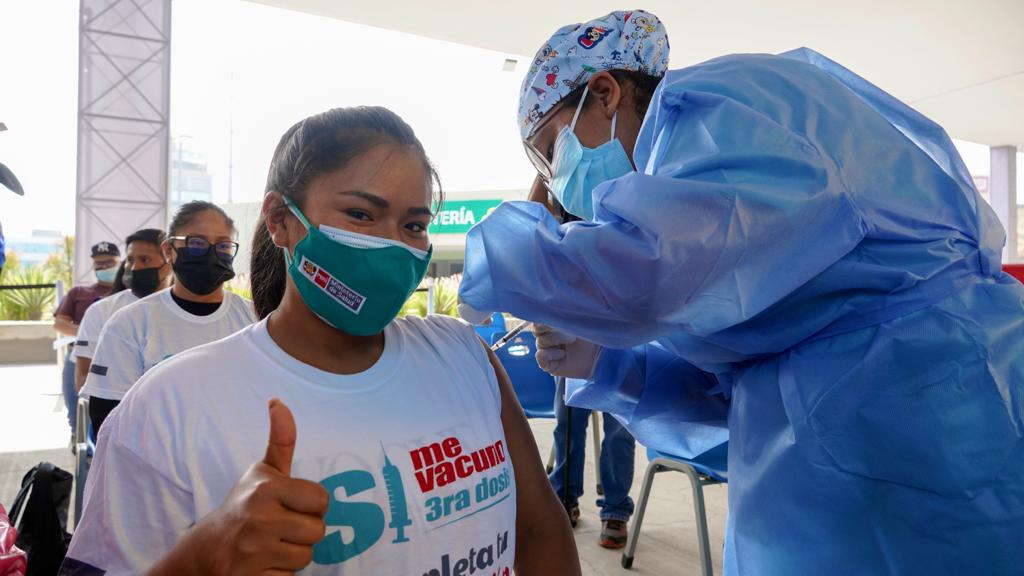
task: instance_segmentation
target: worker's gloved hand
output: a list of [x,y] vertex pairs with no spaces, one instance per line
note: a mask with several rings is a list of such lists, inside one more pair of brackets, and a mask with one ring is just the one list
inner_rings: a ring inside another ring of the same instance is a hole
[[534,325],[533,330],[536,336],[537,353],[536,358],[538,365],[544,370],[552,375],[578,379],[589,379],[593,374],[602,347],[594,343],[557,330],[548,326],[540,325]]
[[458,301],[457,310],[461,318],[474,325],[481,326],[491,325],[493,312],[483,311],[477,310],[464,302]]

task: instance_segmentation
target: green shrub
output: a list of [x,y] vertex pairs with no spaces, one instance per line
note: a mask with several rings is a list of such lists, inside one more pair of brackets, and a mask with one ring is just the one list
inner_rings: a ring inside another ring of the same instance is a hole
[[251,288],[248,276],[243,274],[236,277],[224,284],[226,290],[251,301],[252,297]]
[[[462,278],[461,273],[447,277],[434,279],[434,314],[458,317],[457,308],[457,299],[459,286]],[[427,304],[428,298],[428,291],[422,291],[413,294],[400,311],[399,316],[411,315],[426,316],[428,308]],[[421,284],[421,288],[426,288],[431,280],[426,280]]]
[[[7,320],[41,320],[44,314],[52,312],[56,294],[54,288],[33,288],[29,289],[13,289],[0,290],[0,319]],[[12,286],[53,283],[52,276],[39,267],[6,270],[6,265],[2,281],[4,285]]]

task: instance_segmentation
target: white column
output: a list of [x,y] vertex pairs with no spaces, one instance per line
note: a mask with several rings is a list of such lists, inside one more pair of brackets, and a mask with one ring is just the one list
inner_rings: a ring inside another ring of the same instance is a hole
[[991,148],[991,162],[990,193],[991,203],[1006,231],[1006,243],[1004,247],[1002,261],[1006,263],[1019,261],[1017,254],[1018,249],[1017,218],[1017,168],[1016,164],[1017,150],[1015,146],[999,146]]

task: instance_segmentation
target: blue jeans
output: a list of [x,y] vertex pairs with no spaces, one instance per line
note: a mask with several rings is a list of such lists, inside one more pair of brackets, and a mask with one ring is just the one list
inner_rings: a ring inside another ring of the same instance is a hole
[[69,350],[64,362],[62,374],[62,392],[67,410],[67,415],[72,434],[75,432],[77,420],[77,407],[78,395],[75,386],[75,363],[74,358],[70,355],[73,348],[69,347]]
[[[599,463],[600,479],[604,489],[604,497],[597,500],[601,520],[628,520],[634,511],[634,502],[629,496],[634,474],[635,440],[625,428],[609,414],[602,418],[604,432]],[[570,407],[571,413],[570,471],[569,504],[576,504],[584,492],[583,479],[587,434],[591,410]],[[552,487],[560,500],[563,496],[565,467],[566,409],[564,402],[564,390],[560,385],[556,393],[556,427],[554,431],[555,465],[549,477]]]

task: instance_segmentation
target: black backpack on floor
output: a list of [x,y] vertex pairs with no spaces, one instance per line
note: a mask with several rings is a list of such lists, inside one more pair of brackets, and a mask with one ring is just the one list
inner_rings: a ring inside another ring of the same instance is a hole
[[47,462],[41,462],[24,476],[21,488],[11,508],[10,517],[18,532],[17,545],[27,553],[27,576],[56,576],[66,553],[71,537],[66,530],[69,504],[73,483],[73,475]]

